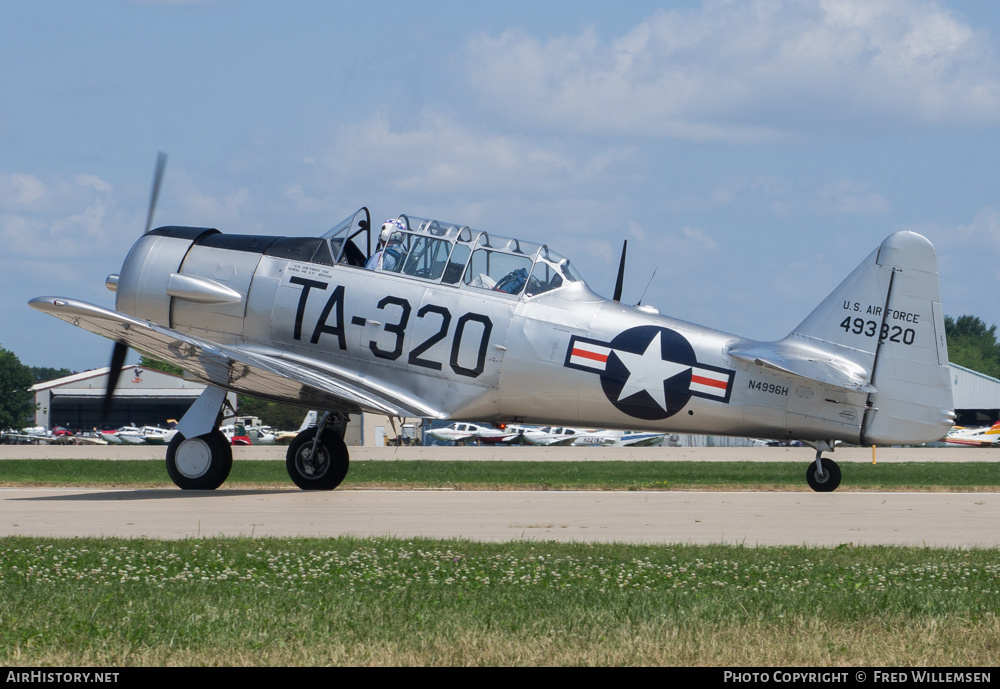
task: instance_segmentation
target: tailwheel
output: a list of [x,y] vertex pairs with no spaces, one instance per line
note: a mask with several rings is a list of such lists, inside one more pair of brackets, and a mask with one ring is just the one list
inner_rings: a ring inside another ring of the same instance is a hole
[[349,467],[349,452],[342,438],[331,428],[324,428],[317,439],[317,428],[313,427],[299,433],[291,443],[286,455],[286,468],[293,482],[303,490],[331,490],[337,487],[346,477]]
[[807,470],[806,478],[809,485],[814,491],[821,492],[832,492],[838,487],[841,481],[841,470],[837,463],[831,459],[827,458],[823,458],[818,451],[816,461],[810,464]]
[[232,450],[224,434],[217,429],[205,435],[186,439],[181,433],[176,433],[168,446],[166,458],[167,473],[177,486],[185,490],[214,490],[224,483],[232,468]]

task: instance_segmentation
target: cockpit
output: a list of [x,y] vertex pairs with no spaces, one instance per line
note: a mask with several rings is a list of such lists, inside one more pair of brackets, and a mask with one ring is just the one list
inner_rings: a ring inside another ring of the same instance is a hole
[[573,283],[584,283],[582,278],[568,259],[542,245],[490,234],[465,226],[405,215],[399,215],[387,240],[373,252],[370,217],[367,209],[363,208],[325,234],[333,263],[365,267],[382,272],[403,275],[419,280],[464,288],[487,290],[517,296],[533,297]]

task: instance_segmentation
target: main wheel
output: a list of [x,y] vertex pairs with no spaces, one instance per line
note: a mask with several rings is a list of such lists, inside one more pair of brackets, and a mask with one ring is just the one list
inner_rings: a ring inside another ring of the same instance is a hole
[[286,455],[286,467],[290,477],[297,486],[304,490],[333,490],[345,479],[349,469],[349,453],[343,440],[330,428],[324,430],[313,453],[313,440],[316,434],[316,427],[300,432],[291,443]]
[[822,476],[818,476],[816,462],[811,462],[807,470],[806,478],[809,485],[814,491],[821,492],[832,492],[838,487],[841,481],[841,472],[840,468],[836,462],[828,458],[820,458],[823,471]]
[[167,472],[175,484],[183,490],[214,490],[224,483],[232,468],[232,450],[224,434],[217,429],[208,434],[188,439],[179,433],[175,434],[168,447],[166,458]]

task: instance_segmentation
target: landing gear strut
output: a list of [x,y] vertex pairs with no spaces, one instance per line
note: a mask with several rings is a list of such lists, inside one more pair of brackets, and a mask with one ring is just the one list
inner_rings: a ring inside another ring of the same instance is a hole
[[341,436],[335,428],[342,424],[330,425],[331,416],[329,412],[323,416],[317,427],[307,429],[298,434],[291,443],[286,455],[286,468],[293,482],[303,490],[333,490],[345,479],[349,469],[349,452]]

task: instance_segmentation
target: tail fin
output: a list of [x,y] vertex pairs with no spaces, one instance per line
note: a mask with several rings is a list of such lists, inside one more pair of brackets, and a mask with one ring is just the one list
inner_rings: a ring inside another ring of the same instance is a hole
[[309,428],[316,426],[318,422],[318,412],[315,410],[310,410],[304,418],[297,432],[301,432]]
[[832,346],[836,359],[846,360],[866,371],[870,386],[860,434],[861,444],[912,444],[935,441],[943,437],[951,427],[954,417],[950,375],[935,250],[927,238],[912,232],[898,232],[889,237],[785,339],[788,344],[807,344],[828,352]]

